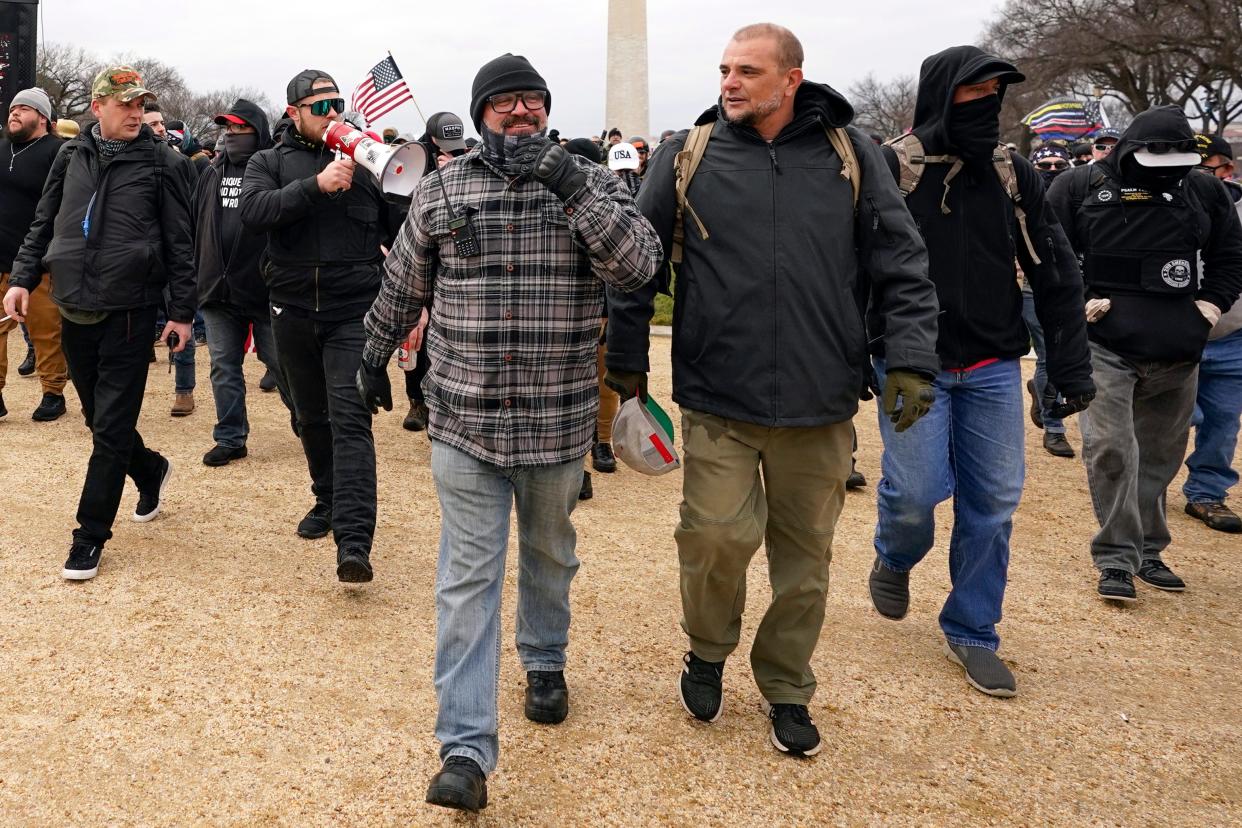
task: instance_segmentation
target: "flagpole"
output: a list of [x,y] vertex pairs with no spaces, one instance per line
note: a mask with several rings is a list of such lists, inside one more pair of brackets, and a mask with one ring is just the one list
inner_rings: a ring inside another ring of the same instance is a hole
[[[425,130],[427,125],[427,120],[418,104],[416,98],[411,94],[411,101],[415,106],[421,120],[423,121]],[[389,59],[392,60],[394,67],[395,65],[395,59],[389,49],[388,53]],[[407,86],[408,88],[408,81]]]

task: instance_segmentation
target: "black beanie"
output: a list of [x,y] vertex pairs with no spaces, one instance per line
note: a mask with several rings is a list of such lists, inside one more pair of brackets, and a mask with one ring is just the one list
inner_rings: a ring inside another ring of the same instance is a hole
[[544,79],[525,57],[507,53],[484,65],[477,73],[472,86],[472,98],[470,106],[470,116],[477,131],[482,135],[482,113],[488,97],[505,92],[528,91],[542,91],[546,93],[545,112],[550,112],[551,96]]
[[600,164],[602,160],[600,148],[592,141],[586,138],[576,138],[568,141],[565,147],[566,151],[572,155],[578,155],[585,158],[595,164]]

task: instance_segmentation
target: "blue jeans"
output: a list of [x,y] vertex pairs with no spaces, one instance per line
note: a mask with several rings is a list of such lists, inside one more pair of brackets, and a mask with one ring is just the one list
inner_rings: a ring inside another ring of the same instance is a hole
[[182,351],[172,354],[172,360],[174,367],[175,392],[192,392],[196,387],[195,366],[195,354],[196,344],[191,334]]
[[1064,434],[1066,430],[1062,420],[1048,416],[1048,410],[1043,404],[1043,394],[1048,381],[1046,351],[1043,331],[1035,312],[1033,295],[1029,289],[1022,289],[1023,305],[1022,315],[1031,336],[1033,347],[1036,353],[1036,366],[1033,380],[1039,403],[1044,430],[1048,433]]
[[[928,414],[900,435],[881,409],[879,419],[883,441],[882,476],[877,488],[878,518],[874,544],[881,564],[896,572],[908,572],[927,554],[934,542],[934,509],[941,501],[954,497],[954,523],[948,552],[952,589],[938,619],[948,642],[997,650],[1000,641],[994,626],[1001,620],[1013,516],[1019,502],[1024,480],[1024,449],[1022,379],[1018,360],[1005,360],[967,372],[941,371],[934,384],[936,399]],[[881,388],[887,377],[883,359],[874,361]]]
[[1239,430],[1239,419],[1242,414],[1242,330],[1206,344],[1200,364],[1197,397],[1192,422],[1195,429],[1194,450],[1185,462],[1190,472],[1182,490],[1188,502],[1223,502],[1229,489],[1238,482],[1239,476],[1232,466]]
[[213,431],[213,439],[217,445],[230,448],[239,448],[246,445],[249,429],[246,406],[246,393],[243,364],[249,327],[253,324],[255,345],[260,359],[276,378],[282,401],[292,410],[285,381],[277,360],[275,343],[270,316],[266,314],[251,315],[231,305],[214,304],[201,309],[206,326],[207,343],[211,360],[210,377],[215,404],[217,421]]
[[436,587],[437,621],[435,684],[439,706],[434,735],[441,742],[440,759],[456,755],[471,758],[489,775],[498,762],[498,696],[500,611],[511,510],[516,500],[519,544],[516,646],[525,671],[556,671],[564,668],[570,618],[569,586],[579,566],[575,553],[576,533],[570,519],[582,481],[582,459],[552,466],[506,469],[476,459],[439,441],[432,441],[432,471],[442,512]]

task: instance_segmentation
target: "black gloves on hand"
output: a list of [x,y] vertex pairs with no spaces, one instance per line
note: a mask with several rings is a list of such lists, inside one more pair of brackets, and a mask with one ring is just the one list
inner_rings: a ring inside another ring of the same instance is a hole
[[563,201],[567,200],[582,187],[588,174],[578,167],[571,156],[564,148],[541,135],[535,135],[521,141],[513,157],[512,167],[520,175],[530,175],[553,192]]
[[390,381],[387,373],[386,366],[371,366],[364,361],[360,366],[355,379],[355,384],[364,404],[374,416],[381,406],[387,411],[391,411],[393,406]]
[[[898,433],[903,432],[928,412],[935,398],[932,382],[921,375],[907,370],[897,369],[888,372],[883,391],[883,410],[888,414]],[[902,398],[900,408],[898,404],[898,395]]]
[[647,385],[647,373],[641,372],[607,370],[604,379],[605,385],[617,392],[623,403],[630,398],[637,395],[640,401],[646,403],[648,398]]
[[1045,387],[1042,400],[1045,416],[1055,419],[1062,419],[1086,409],[1095,396],[1094,390],[1075,395],[1061,396],[1053,384],[1049,381]]

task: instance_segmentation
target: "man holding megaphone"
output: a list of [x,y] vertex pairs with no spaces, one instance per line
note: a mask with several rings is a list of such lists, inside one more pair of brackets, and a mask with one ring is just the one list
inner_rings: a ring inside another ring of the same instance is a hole
[[329,127],[340,122],[345,105],[336,83],[325,71],[309,69],[298,73],[287,86],[287,113],[293,124],[274,147],[255,153],[246,169],[240,197],[241,220],[252,231],[267,232],[269,260],[264,269],[279,361],[287,381],[312,482],[315,504],[297,526],[299,536],[310,539],[324,537],[331,529],[337,546],[337,576],[343,582],[367,582],[373,578],[369,558],[376,517],[376,466],[370,414],[352,385],[366,339],[361,322],[380,287],[381,245],[390,245],[403,216],[386,202],[373,174],[348,158],[337,158],[322,140]]

